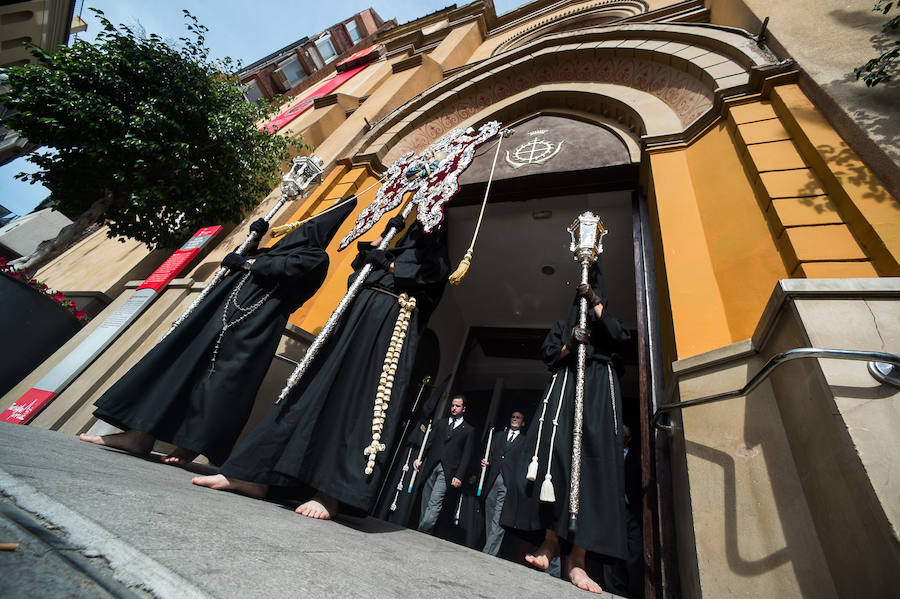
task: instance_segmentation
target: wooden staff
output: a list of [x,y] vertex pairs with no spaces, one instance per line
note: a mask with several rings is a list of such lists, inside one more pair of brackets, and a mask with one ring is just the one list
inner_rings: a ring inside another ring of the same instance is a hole
[[[305,191],[313,182],[320,183],[323,171],[324,162],[317,156],[313,155],[306,157],[294,157],[291,169],[282,179],[281,196],[274,206],[263,218],[267,223],[271,221],[284,204],[298,196],[303,196]],[[217,284],[222,280],[230,270],[222,265],[216,272],[213,278],[173,324],[163,337],[163,340],[182,323],[197,307]],[[258,238],[256,231],[251,231],[243,243],[234,251],[241,256]]]
[[[421,446],[418,453],[417,460],[420,464],[420,468],[426,444],[431,431],[432,420],[429,420]],[[407,493],[411,493],[417,476],[418,470],[414,469],[413,473],[411,477]]]
[[[494,427],[491,427],[487,441],[484,457],[484,461],[488,461],[494,430]],[[480,497],[481,495],[486,474],[487,466],[482,465],[481,473],[478,487],[477,492],[477,496]]]

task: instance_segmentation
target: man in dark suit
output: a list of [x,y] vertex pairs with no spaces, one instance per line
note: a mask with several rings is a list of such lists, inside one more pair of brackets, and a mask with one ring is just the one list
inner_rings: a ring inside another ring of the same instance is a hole
[[[425,446],[424,459],[426,478],[422,496],[422,513],[418,530],[431,534],[439,516],[448,487],[458,491],[462,485],[474,449],[474,428],[463,419],[467,403],[462,395],[457,395],[451,400],[449,418],[437,420]],[[415,459],[413,465],[416,470],[420,470],[424,462]]]
[[494,556],[498,554],[504,534],[504,529],[500,526],[499,521],[506,495],[506,487],[504,483],[504,475],[508,478],[512,475],[504,467],[504,459],[518,449],[523,442],[524,437],[521,430],[524,425],[524,416],[520,411],[515,411],[511,414],[509,428],[500,434],[495,433],[487,459],[481,459],[481,467],[487,467],[484,488],[488,489],[485,501],[485,523],[486,541],[482,551]]

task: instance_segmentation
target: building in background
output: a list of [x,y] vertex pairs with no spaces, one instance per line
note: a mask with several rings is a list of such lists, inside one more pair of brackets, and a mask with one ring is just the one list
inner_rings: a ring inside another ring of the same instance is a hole
[[[474,260],[463,285],[449,287],[421,345],[420,371],[471,397],[467,417],[486,432],[491,414],[522,410],[529,422],[547,378],[536,354],[547,327],[568,310],[578,269],[568,250],[567,224],[588,208],[602,216],[608,228],[603,259],[611,311],[623,319],[636,341],[624,360],[624,420],[636,435],[631,449],[641,454],[644,585],[645,597],[720,597],[744,594],[784,597],[889,597],[900,584],[900,449],[895,441],[900,424],[898,389],[872,376],[864,363],[821,358],[791,361],[745,396],[676,411],[667,432],[653,426],[657,407],[739,389],[775,354],[804,347],[895,352],[900,348],[900,168],[896,82],[870,89],[854,80],[853,69],[873,56],[883,18],[865,2],[851,7],[837,0],[771,3],[763,0],[535,0],[499,16],[489,0],[475,0],[383,31],[358,46],[382,45],[376,60],[347,71],[283,75],[303,96],[272,121],[282,134],[301,133],[326,163],[326,179],[309,197],[283,210],[274,224],[302,219],[376,184],[384,169],[405,151],[421,151],[450,130],[496,119],[515,130],[492,169],[493,150],[482,150],[462,179],[459,196],[446,208],[451,256],[458,261],[468,247],[487,178],[494,172],[490,200]],[[196,267],[162,293],[156,304],[30,424],[75,433],[93,428],[92,403],[157,341],[246,233],[248,224],[268,211],[279,197],[277,188]],[[38,274],[53,288],[107,293],[116,307],[167,255],[106,239],[102,230],[82,240]],[[331,269],[318,294],[293,315],[279,351],[296,361],[344,294],[354,255],[334,247],[354,223],[347,222],[329,249]],[[257,398],[261,413],[273,402],[293,366],[274,361]],[[64,347],[2,399],[9,406],[66,354]],[[302,66],[298,48],[318,48],[316,36],[290,50]],[[73,343],[99,326],[100,317],[79,333]],[[374,188],[361,196],[360,210],[374,197]]]
[[239,73],[240,80],[245,86],[245,95],[249,101],[256,101],[262,98],[270,99],[278,95],[294,96],[329,75],[341,70],[340,63],[353,54],[372,45],[375,36],[396,26],[396,20],[384,21],[373,9],[369,8],[323,31],[301,39],[243,68]]
[[[16,66],[37,62],[25,47],[24,43],[32,43],[52,53],[58,45],[67,43],[70,34],[86,31],[86,23],[78,16],[74,15],[76,0],[23,0],[3,2],[0,8],[0,67]],[[6,128],[0,127],[0,164],[5,164],[18,157],[29,153],[38,147]],[[0,117],[6,109],[0,104]]]
[[73,222],[62,213],[50,208],[45,208],[34,211],[27,215],[22,216],[0,227],[0,250],[5,258],[12,259],[30,255],[42,241],[55,238],[60,230]]

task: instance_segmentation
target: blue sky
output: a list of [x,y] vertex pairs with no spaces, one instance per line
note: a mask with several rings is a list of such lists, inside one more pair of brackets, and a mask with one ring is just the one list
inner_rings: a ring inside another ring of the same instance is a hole
[[[114,24],[141,25],[148,34],[155,33],[169,40],[176,40],[186,34],[182,9],[187,9],[209,28],[207,44],[214,58],[232,57],[248,64],[307,35],[314,34],[371,6],[385,21],[395,17],[402,24],[453,4],[452,0],[345,0],[333,1],[295,0],[78,0],[76,10],[88,24],[88,31],[78,36],[91,41],[100,27],[89,7],[99,8]],[[0,203],[17,214],[28,214],[49,192],[41,186],[25,184],[13,178],[16,173],[32,168],[24,157],[0,167]],[[493,0],[499,15],[523,4],[526,0]],[[456,1],[459,7],[467,1]]]

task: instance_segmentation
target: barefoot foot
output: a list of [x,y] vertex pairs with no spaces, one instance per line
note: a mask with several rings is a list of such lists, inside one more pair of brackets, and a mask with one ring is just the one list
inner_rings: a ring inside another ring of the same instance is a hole
[[599,584],[589,577],[585,571],[585,570],[579,567],[571,567],[569,570],[569,578],[572,583],[580,589],[598,594],[602,594],[602,589]]
[[526,554],[525,559],[529,566],[540,571],[545,571],[549,568],[551,560],[555,558],[559,553],[559,543],[557,535],[548,529],[545,534],[545,538],[541,546],[532,554]]
[[580,589],[593,593],[600,594],[603,592],[601,586],[587,575],[585,568],[585,557],[586,553],[583,547],[574,546],[568,557],[569,570],[568,575],[571,583]]
[[297,507],[295,511],[296,513],[310,518],[328,520],[333,518],[338,513],[338,503],[336,499],[317,491],[314,497]]
[[233,478],[228,478],[220,474],[209,476],[199,476],[192,479],[193,484],[210,488],[210,489],[228,491],[248,496],[254,498],[261,499],[265,497],[268,491],[268,485],[258,483],[254,483]]
[[161,458],[161,461],[166,464],[178,466],[184,465],[192,462],[199,454],[195,452],[179,447],[168,455]]
[[79,435],[79,439],[83,441],[99,445],[123,450],[129,453],[140,456],[149,454],[153,446],[155,440],[152,435],[136,430],[132,429],[125,432],[100,436],[83,433]]

